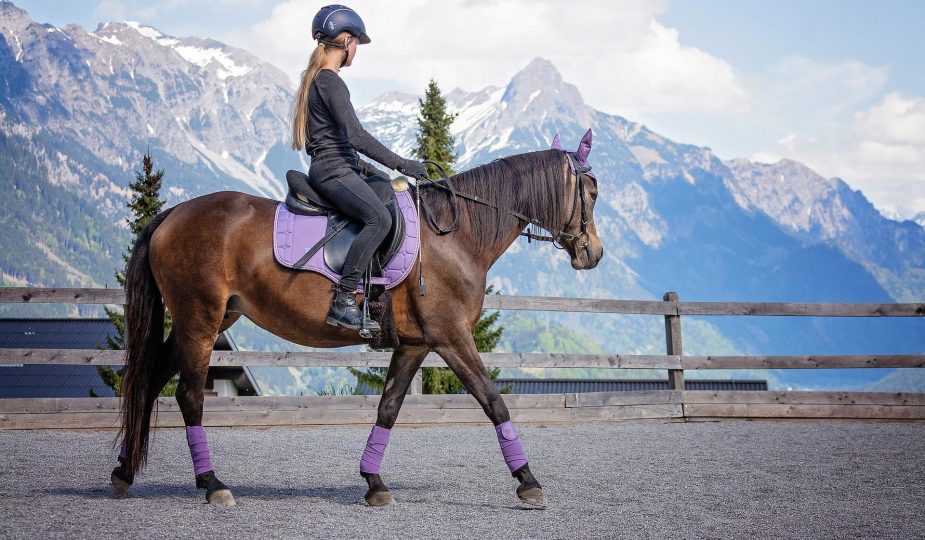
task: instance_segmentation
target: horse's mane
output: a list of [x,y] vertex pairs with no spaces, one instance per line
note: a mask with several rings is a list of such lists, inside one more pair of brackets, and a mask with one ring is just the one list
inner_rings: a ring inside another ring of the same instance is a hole
[[[507,156],[450,176],[456,190],[479,197],[497,206],[499,210],[458,197],[461,212],[460,227],[468,229],[480,251],[501,242],[510,222],[516,219],[507,210],[514,210],[534,218],[547,227],[559,227],[563,225],[564,183],[564,157],[561,150],[549,149]],[[450,208],[450,196],[447,191],[425,185],[424,197],[441,226],[447,227],[452,216]],[[469,220],[463,219],[463,206],[468,212]]]

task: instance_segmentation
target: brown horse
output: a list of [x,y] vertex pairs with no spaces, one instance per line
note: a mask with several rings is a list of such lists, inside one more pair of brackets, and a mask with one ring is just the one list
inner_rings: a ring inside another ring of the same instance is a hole
[[[207,489],[206,498],[212,504],[234,505],[230,490],[215,477],[202,424],[204,388],[215,337],[243,315],[261,327],[292,342],[314,347],[338,347],[363,343],[357,332],[325,324],[332,293],[331,281],[319,274],[286,268],[275,261],[272,247],[273,219],[278,201],[235,192],[219,192],[191,199],[158,214],[138,236],[127,268],[126,311],[127,340],[122,403],[122,451],[111,479],[115,494],[123,496],[146,461],[150,420],[155,401],[163,386],[178,372],[181,378],[175,395],[184,419],[198,487]],[[531,222],[553,233],[547,237],[568,251],[573,269],[594,269],[604,252],[592,218],[598,185],[587,164],[591,133],[589,129],[575,153],[562,150],[556,137],[552,149],[512,155],[450,177],[458,191],[475,197],[455,198],[431,185],[419,190],[433,217],[446,223],[457,209],[458,228],[444,236],[423,225],[421,234],[427,293],[420,295],[417,279],[407,279],[392,290],[393,319],[400,342],[392,356],[376,420],[359,468],[369,487],[364,499],[372,506],[393,502],[379,474],[379,464],[408,387],[428,352],[436,351],[460,379],[494,424],[506,463],[520,483],[516,493],[525,503],[544,505],[543,489],[533,476],[503,400],[482,363],[471,332],[481,313],[488,270]],[[174,323],[165,342],[163,321],[165,304]]]

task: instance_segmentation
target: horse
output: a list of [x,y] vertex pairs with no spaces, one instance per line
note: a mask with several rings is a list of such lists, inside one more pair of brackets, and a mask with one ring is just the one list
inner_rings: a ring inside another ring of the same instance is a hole
[[[272,241],[274,212],[279,201],[226,190],[194,198],[160,212],[138,233],[126,271],[126,345],[120,414],[122,446],[110,480],[115,496],[124,497],[146,462],[152,412],[161,389],[179,372],[175,396],[185,422],[197,488],[205,489],[208,504],[230,506],[236,504],[230,489],[216,477],[202,424],[204,387],[215,337],[244,316],[271,333],[304,346],[331,348],[364,343],[358,332],[326,324],[327,309],[332,298],[332,281],[320,274],[283,267],[274,260]],[[417,193],[437,228],[421,226],[421,255],[411,272],[417,276],[422,259],[426,273],[426,292],[415,279],[406,279],[391,290],[393,322],[400,342],[392,354],[376,418],[360,461],[360,474],[368,484],[364,500],[371,506],[384,506],[395,502],[380,475],[380,465],[406,391],[429,351],[437,352],[458,377],[494,425],[502,453],[513,477],[520,483],[515,492],[521,501],[539,507],[546,505],[542,487],[533,475],[504,401],[480,359],[471,331],[482,311],[488,270],[519,236],[550,241],[567,252],[575,269],[594,269],[604,254],[592,216],[599,186],[586,161],[591,148],[591,129],[587,130],[576,151],[563,150],[557,133],[552,148],[507,156],[453,175],[440,186],[418,182]],[[437,221],[453,215],[455,231],[441,235]],[[164,340],[165,306],[172,318],[172,329]],[[536,234],[535,226],[550,232],[549,237]]]

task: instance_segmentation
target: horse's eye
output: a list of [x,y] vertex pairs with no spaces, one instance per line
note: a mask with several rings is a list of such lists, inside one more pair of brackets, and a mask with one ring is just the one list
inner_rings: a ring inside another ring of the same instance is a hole
[[592,200],[596,200],[598,196],[598,192],[596,191],[590,193],[590,196]]

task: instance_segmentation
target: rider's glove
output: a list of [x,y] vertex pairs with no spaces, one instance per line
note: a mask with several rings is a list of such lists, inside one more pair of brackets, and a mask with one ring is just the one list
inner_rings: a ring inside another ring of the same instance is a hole
[[417,180],[429,178],[426,166],[423,162],[407,159],[396,169],[403,174],[411,177]]

